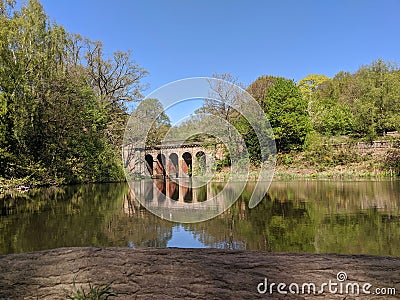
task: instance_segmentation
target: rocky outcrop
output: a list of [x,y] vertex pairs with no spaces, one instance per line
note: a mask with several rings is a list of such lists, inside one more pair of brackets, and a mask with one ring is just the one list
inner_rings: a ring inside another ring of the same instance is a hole
[[[4,255],[0,256],[0,299],[65,299],[67,294],[72,291],[74,286],[88,290],[89,281],[94,285],[111,283],[110,289],[118,295],[115,299],[277,299],[289,298],[277,292],[277,283],[286,283],[284,290],[288,291],[288,285],[292,283],[292,291],[296,291],[296,283],[300,289],[299,294],[291,294],[289,299],[396,299],[400,295],[388,296],[373,295],[377,288],[396,288],[396,293],[400,293],[400,258],[356,255],[351,256],[285,253],[273,253],[253,251],[234,251],[214,249],[173,249],[89,248],[63,248],[30,253]],[[346,283],[357,283],[361,287],[369,282],[372,286],[366,290],[372,293],[368,296],[361,291],[359,296],[351,294],[330,293],[327,286],[323,293],[316,295],[308,295],[306,286],[305,293],[301,293],[302,283],[315,283],[318,289],[324,283],[340,283],[336,276],[340,272],[345,272],[348,278],[343,281],[343,293]],[[257,291],[257,286],[261,292],[266,291],[263,295]],[[386,293],[394,291],[386,289]]]

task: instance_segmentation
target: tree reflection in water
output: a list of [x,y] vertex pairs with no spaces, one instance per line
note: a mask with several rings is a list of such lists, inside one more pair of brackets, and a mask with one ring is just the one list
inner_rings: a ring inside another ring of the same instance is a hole
[[[144,247],[167,247],[178,227],[188,233],[177,246],[183,247],[194,245],[190,238],[201,243],[205,247],[236,249],[321,253],[366,254],[389,255],[400,256],[400,181],[341,182],[333,181],[273,182],[266,198],[255,209],[248,209],[248,203],[253,187],[250,182],[239,199],[224,213],[208,221],[190,224],[180,224],[161,219],[147,211],[140,203],[135,200],[127,184],[109,184],[81,185],[58,188],[44,188],[28,192],[24,194],[0,195],[0,215],[0,253],[23,252],[69,246],[121,246]],[[185,201],[181,190],[169,182],[169,186],[160,184],[154,186],[158,189],[149,191],[146,197],[162,199],[162,190],[169,194],[176,201]],[[214,183],[205,189],[186,189],[185,194],[190,192],[192,201],[205,201],[211,193],[218,193],[223,187],[223,183]]]

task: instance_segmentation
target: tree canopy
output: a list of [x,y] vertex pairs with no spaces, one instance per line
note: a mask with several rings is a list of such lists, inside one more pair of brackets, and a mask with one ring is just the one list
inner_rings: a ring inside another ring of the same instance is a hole
[[248,92],[257,100],[264,111],[273,129],[278,151],[286,151],[301,148],[310,129],[310,122],[307,110],[307,99],[302,96],[300,89],[293,80],[286,79],[281,77],[265,76],[260,77],[248,87]]
[[[330,79],[305,92],[304,96],[309,100],[309,112],[314,129],[318,132],[325,135],[333,135],[348,134],[369,139],[374,139],[379,135],[383,135],[389,131],[400,130],[400,69],[393,64],[379,59],[371,64],[362,67],[356,72],[352,74],[348,72],[340,72]],[[307,77],[299,82],[299,86],[304,86],[304,82],[310,82]]]
[[128,116],[126,102],[140,99],[141,79],[147,74],[131,57],[130,52],[117,52],[110,58],[105,56],[101,42],[95,42],[67,32],[64,28],[49,20],[38,0],[30,0],[17,11],[14,7],[14,1],[2,0],[0,4],[0,177],[8,179],[25,177],[34,182],[49,183],[62,183],[118,180],[122,179],[122,165],[119,159],[124,127]]

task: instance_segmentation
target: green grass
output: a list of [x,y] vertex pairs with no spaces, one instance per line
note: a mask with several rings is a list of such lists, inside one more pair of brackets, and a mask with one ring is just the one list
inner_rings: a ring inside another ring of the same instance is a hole
[[111,283],[102,285],[93,285],[90,281],[89,283],[88,290],[85,290],[82,286],[78,288],[74,282],[73,287],[73,291],[69,293],[67,293],[67,299],[76,300],[106,300],[110,298],[111,297],[115,297],[118,295],[117,294],[111,291]]

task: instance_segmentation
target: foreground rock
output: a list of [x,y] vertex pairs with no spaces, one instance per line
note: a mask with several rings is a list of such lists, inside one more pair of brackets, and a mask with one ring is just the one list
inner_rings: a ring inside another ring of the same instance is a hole
[[[88,281],[95,285],[111,283],[111,290],[119,295],[114,299],[256,299],[260,298],[279,299],[288,297],[278,293],[275,285],[272,289],[273,293],[259,294],[256,287],[267,278],[269,283],[294,283],[300,285],[300,295],[290,295],[290,299],[392,299],[399,298],[400,288],[400,258],[367,256],[351,256],[275,253],[248,251],[234,251],[211,249],[143,249],[119,248],[64,248],[53,250],[22,254],[0,255],[0,299],[65,299],[67,293],[72,291],[74,286],[87,290]],[[325,292],[319,295],[301,294],[302,283],[315,283],[319,289],[321,283],[338,283],[337,272],[346,272],[348,278],[342,283],[357,283],[361,286],[369,282],[373,286],[368,289],[372,295],[365,295],[360,291],[360,296],[329,293],[326,286]],[[396,292],[395,296],[386,296],[373,295],[376,287],[383,288],[395,287]],[[262,292],[265,288],[263,284],[259,286]]]

